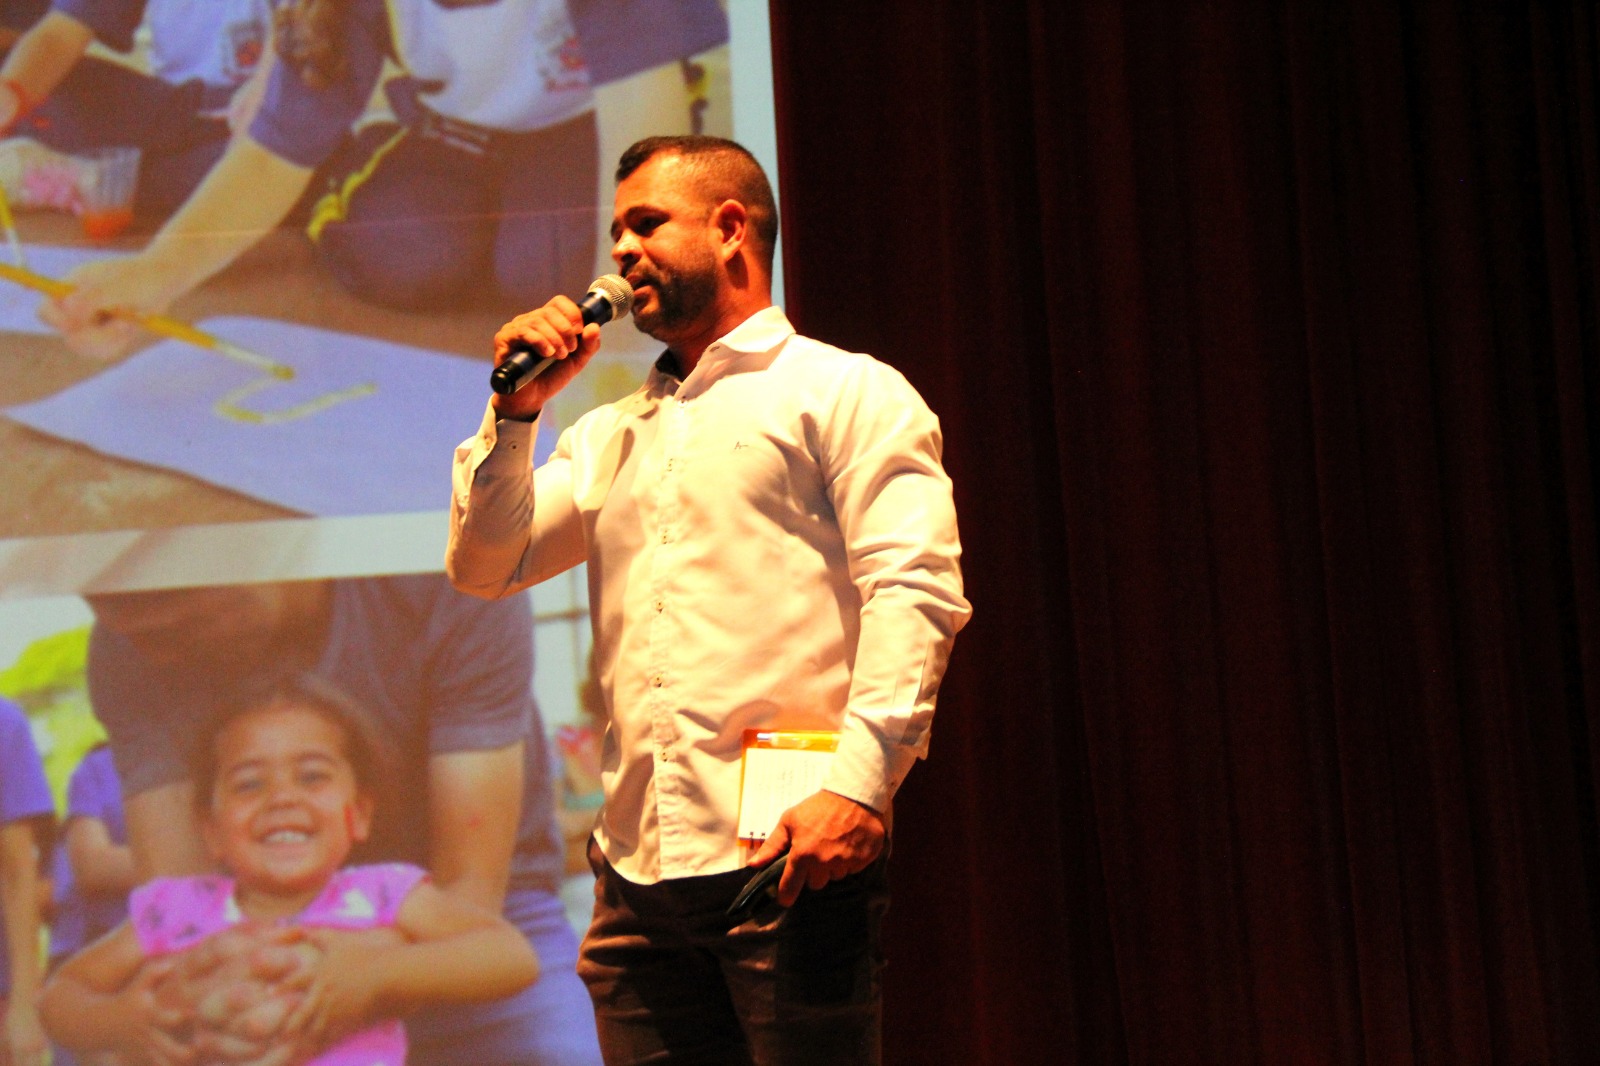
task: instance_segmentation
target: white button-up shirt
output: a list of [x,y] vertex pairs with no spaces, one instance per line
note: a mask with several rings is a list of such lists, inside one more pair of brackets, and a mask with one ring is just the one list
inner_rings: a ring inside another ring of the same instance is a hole
[[610,719],[602,756],[605,803],[595,833],[612,866],[635,883],[731,871],[743,862],[736,837],[743,733],[746,729],[840,730],[841,736],[823,787],[883,812],[915,759],[926,754],[935,697],[956,632],[971,613],[962,593],[957,530],[937,420],[902,375],[879,361],[798,336],[780,309],[770,306],[709,347],[682,382],[657,366],[639,392],[587,414],[561,435],[552,458],[529,476],[534,425],[486,415],[479,433],[456,449],[448,569],[458,588],[483,596],[507,595],[587,560],[596,668]]

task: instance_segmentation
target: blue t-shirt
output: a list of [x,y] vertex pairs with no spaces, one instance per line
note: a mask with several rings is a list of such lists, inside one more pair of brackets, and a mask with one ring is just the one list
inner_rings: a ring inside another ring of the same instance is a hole
[[[491,82],[525,80],[518,92],[530,111],[524,121],[506,125],[495,117],[505,108],[489,106],[490,91],[469,91],[475,106],[459,99],[440,109],[451,118],[496,129],[537,129],[572,116],[570,103],[538,100],[544,94],[557,99],[572,90],[542,78],[528,78],[529,49],[542,40],[553,47],[561,44],[543,20],[555,14],[569,15],[575,47],[555,48],[563,63],[586,68],[584,80],[591,85],[604,84],[675,59],[684,58],[728,41],[728,22],[719,0],[568,0],[566,7],[516,0],[402,0],[391,13],[383,0],[350,0],[342,40],[345,75],[337,84],[321,90],[308,89],[284,64],[274,68],[259,111],[248,132],[255,141],[281,158],[304,167],[316,167],[329,157],[367,107],[387,56],[404,65],[408,60],[390,32],[396,26],[411,26],[419,34],[438,33],[426,60],[429,70],[405,72],[423,79],[423,103],[436,104],[432,92],[450,100],[450,69],[460,78],[488,76]],[[482,18],[480,8],[514,4],[530,13],[524,32],[487,42],[466,32],[452,42],[440,31],[454,11],[458,19]],[[424,3],[437,6],[420,25],[405,15]],[[533,121],[543,102],[557,109],[543,121]],[[492,48],[515,54],[515,60],[496,61]]]
[[[533,645],[531,599],[525,595],[487,603],[456,592],[441,574],[335,579],[326,643],[315,672],[335,684],[372,713],[383,736],[396,752],[398,773],[377,816],[389,829],[360,861],[403,861],[429,866],[428,769],[431,755],[496,750],[524,741],[523,805],[511,871],[511,887],[557,892],[562,872],[562,851],[555,822],[547,744],[532,693]],[[90,640],[88,675],[92,707],[109,732],[125,796],[186,779],[189,746],[195,729],[219,707],[240,698],[237,685],[197,667],[170,668],[149,662],[120,634],[96,625]],[[263,677],[250,678],[251,692],[258,689]],[[265,662],[263,676],[281,667]]]
[[[27,717],[19,706],[0,697],[0,825],[37,819],[54,820],[53,801]],[[8,994],[10,987],[9,966],[0,961],[0,995]],[[4,924],[0,917],[0,953],[5,951]],[[39,845],[46,846],[49,840],[43,839]],[[10,956],[0,954],[1,961]]]
[[[52,873],[55,914],[51,927],[50,950],[52,958],[65,957],[108,932],[127,916],[127,896],[121,892],[85,892],[76,883],[63,833],[61,844],[55,850]],[[119,782],[109,747],[102,745],[88,752],[73,774],[68,785],[67,822],[80,818],[91,818],[103,824],[113,845],[127,845],[127,833]]]
[[232,90],[249,78],[265,52],[271,15],[269,0],[54,0],[53,7],[88,27],[102,44],[119,51],[131,51],[139,24],[148,18],[150,48],[147,57],[150,75],[176,85],[195,79],[209,86]]
[[605,84],[674,60],[686,58],[729,41],[728,18],[719,0],[568,0],[568,8],[595,85]]

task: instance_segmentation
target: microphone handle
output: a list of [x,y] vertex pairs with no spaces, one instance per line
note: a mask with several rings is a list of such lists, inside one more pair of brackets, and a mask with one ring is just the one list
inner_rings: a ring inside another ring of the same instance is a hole
[[[510,395],[530,383],[554,363],[555,359],[541,356],[525,347],[515,351],[492,370],[490,377],[490,388],[499,395]],[[612,305],[601,292],[592,288],[579,302],[583,326],[593,323],[603,324],[611,320],[613,312]]]
[[554,363],[554,359],[540,356],[530,350],[522,349],[513,353],[491,371],[490,386],[493,391],[502,395],[510,395],[528,384]]

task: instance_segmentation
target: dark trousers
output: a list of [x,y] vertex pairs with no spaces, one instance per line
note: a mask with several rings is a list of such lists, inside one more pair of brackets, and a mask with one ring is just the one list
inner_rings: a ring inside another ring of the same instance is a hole
[[745,871],[637,885],[617,874],[592,840],[588,857],[597,877],[594,917],[581,949],[578,970],[593,1000],[602,1052],[608,1066],[667,1062],[712,1066],[755,1063],[761,1066],[848,1066],[880,1062],[882,920],[889,904],[885,857],[858,875],[804,893],[790,910],[768,902],[747,922],[731,928],[724,912],[750,875]]
[[340,284],[357,297],[376,304],[411,309],[454,306],[466,295],[494,285],[503,304],[520,309],[540,305],[555,294],[581,292],[594,274],[597,246],[598,133],[592,112],[549,129],[519,134],[493,134],[463,126],[459,137],[429,121],[405,127],[382,123],[363,128],[324,168],[331,191],[314,205],[309,229],[320,258]]

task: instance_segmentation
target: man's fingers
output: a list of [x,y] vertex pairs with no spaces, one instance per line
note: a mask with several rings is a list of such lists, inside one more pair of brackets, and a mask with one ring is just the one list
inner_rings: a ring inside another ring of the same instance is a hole
[[168,956],[149,961],[142,966],[137,978],[141,983],[154,984],[163,981],[172,975],[178,964],[178,959],[172,956]]
[[185,978],[192,979],[206,975],[228,962],[250,948],[255,938],[249,928],[239,927],[202,941],[199,945],[177,957],[181,962]]
[[149,1016],[152,1026],[158,1029],[168,1032],[176,1032],[185,1027],[191,1021],[188,1013],[173,1007],[156,1005],[152,1010]]
[[298,1034],[304,1030],[310,1020],[318,999],[313,996],[306,996],[288,1013],[283,1022],[281,1030],[286,1035]]
[[755,868],[764,867],[781,855],[789,847],[789,835],[787,827],[780,821],[779,825],[763,843],[752,858],[748,866]]
[[249,1040],[264,1041],[276,1034],[284,1027],[286,1017],[294,1001],[282,996],[269,996],[256,1003],[243,1012],[235,1022],[229,1026],[229,1031]]
[[292,1044],[276,1046],[259,1055],[239,1063],[238,1066],[287,1066],[299,1056],[300,1049]]
[[561,359],[578,345],[578,332],[565,323],[551,322],[547,321],[539,323],[538,335],[542,342],[539,351],[553,359]]
[[235,1009],[233,1002],[233,992],[227,988],[214,990],[200,997],[194,1008],[195,1019],[203,1025],[216,1028],[222,1027]]
[[320,951],[315,945],[308,943],[281,946],[275,945],[261,948],[252,955],[249,968],[251,975],[267,982],[276,983],[287,979],[313,966]]
[[598,350],[600,343],[600,327],[598,323],[590,323],[584,327],[579,337],[579,344],[575,354],[582,356],[591,355]]
[[543,306],[515,317],[501,328],[495,335],[495,346],[497,361],[514,348],[525,347],[545,357],[553,357],[571,352],[579,346],[580,332],[584,330],[580,308],[569,297],[557,296]]
[[548,302],[546,307],[575,333],[582,328],[582,312],[576,301],[565,295],[557,295]]
[[159,1066],[190,1066],[195,1060],[195,1051],[181,1043],[170,1035],[158,1029],[149,1034],[149,1045]]
[[226,1032],[208,1032],[196,1040],[196,1051],[206,1063],[219,1062],[238,1062],[257,1058],[268,1049],[265,1043]]
[[793,906],[808,878],[805,858],[798,859],[792,852],[786,866],[779,880],[777,894],[778,902],[785,907]]

